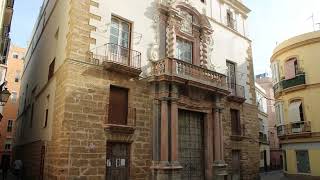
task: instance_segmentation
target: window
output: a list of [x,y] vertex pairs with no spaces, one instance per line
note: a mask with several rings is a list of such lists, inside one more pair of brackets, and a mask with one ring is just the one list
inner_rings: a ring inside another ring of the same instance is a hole
[[7,139],[5,143],[5,149],[6,151],[10,151],[11,150],[12,140],[11,139]]
[[7,128],[7,132],[12,132],[13,126],[13,120],[8,120]]
[[109,113],[108,122],[111,124],[116,124],[125,125],[127,124],[128,106],[128,89],[118,87],[114,86],[110,86],[110,90],[109,107]]
[[116,17],[112,17],[111,22],[110,39],[110,43],[117,45],[119,45],[126,48],[129,48],[131,30],[130,23],[127,22],[121,19]]
[[20,73],[22,73],[18,70],[17,69],[15,76],[15,82],[19,82],[20,78]]
[[19,59],[19,55],[17,53],[13,53],[12,57],[15,59]]
[[177,37],[176,50],[176,57],[177,59],[182,60],[189,63],[192,63],[192,53],[193,47],[192,42],[178,38]]
[[272,71],[272,76],[273,84],[277,84],[280,80],[279,69],[279,64],[277,63],[272,63],[271,67]]
[[293,58],[289,59],[287,62],[286,60],[285,67],[285,79],[290,79],[295,78],[296,74],[297,76],[298,71],[299,71],[297,58]]
[[46,105],[45,114],[43,128],[46,128],[48,124],[49,113],[49,109],[48,106],[49,108],[50,95],[47,96]]
[[17,92],[14,92],[14,90],[11,94],[11,99],[12,103],[16,103],[17,101]]
[[235,21],[233,17],[233,13],[229,10],[227,10],[227,26],[233,29],[235,28]]
[[205,0],[201,0],[202,3],[205,3]]
[[228,73],[227,71],[228,75],[228,80],[229,88],[233,90],[236,88],[236,64],[234,62],[228,61],[226,62]]
[[189,13],[185,11],[181,11],[181,15],[183,18],[183,20],[181,26],[181,31],[186,32],[184,33],[192,34],[193,28],[193,16]]
[[230,110],[231,117],[232,133],[232,135],[241,135],[241,129],[240,118],[240,114],[239,110],[233,109]]
[[29,127],[32,128],[33,124],[34,108],[34,104],[32,104],[31,108],[31,112],[30,123]]
[[295,122],[304,121],[304,120],[303,106],[301,100],[294,100],[296,101],[292,101],[289,105],[289,114],[288,112],[289,117],[289,121],[291,122]]
[[48,79],[49,81],[53,76],[55,68],[55,58],[50,64],[49,66]]

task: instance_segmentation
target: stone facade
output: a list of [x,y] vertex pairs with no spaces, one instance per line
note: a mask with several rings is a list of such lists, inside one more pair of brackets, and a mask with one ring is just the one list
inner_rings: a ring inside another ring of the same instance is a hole
[[[227,82],[227,77],[221,70],[217,72],[211,67],[213,54],[209,54],[209,47],[214,28],[224,29],[229,27],[211,21],[189,2],[176,2],[170,7],[158,1],[152,2],[139,2],[146,12],[136,12],[132,15],[134,27],[130,47],[137,47],[142,53],[126,48],[126,50],[137,54],[141,61],[137,69],[132,63],[125,64],[113,61],[107,54],[101,55],[97,47],[107,47],[106,40],[98,36],[102,26],[110,29],[111,14],[120,19],[130,18],[131,11],[115,12],[109,9],[116,7],[116,3],[125,4],[124,8],[130,7],[131,1],[114,1],[114,6],[107,6],[107,1],[78,0],[58,1],[51,1],[53,14],[58,13],[47,22],[56,20],[61,23],[56,32],[41,33],[40,40],[46,36],[54,36],[57,41],[56,64],[53,77],[46,82],[43,90],[39,91],[37,97],[54,101],[49,110],[52,115],[48,128],[48,136],[41,135],[30,137],[18,135],[17,148],[30,145],[37,139],[43,140],[45,145],[44,165],[43,179],[79,179],[88,180],[109,178],[110,172],[106,171],[115,164],[110,163],[109,152],[112,147],[111,143],[125,143],[129,145],[129,167],[127,179],[183,179],[185,170],[188,169],[181,158],[183,151],[179,147],[182,135],[179,131],[181,120],[180,111],[187,112],[200,119],[203,124],[199,141],[201,161],[203,168],[195,173],[203,172],[202,179],[224,178],[222,176],[231,176],[232,150],[240,150],[241,178],[250,180],[258,178],[258,137],[257,109],[254,104],[255,99],[250,41],[243,35],[231,29],[226,30],[227,37],[237,37],[243,50],[240,54],[226,54],[219,60],[224,68],[227,57],[239,58],[239,67],[245,75],[238,79],[245,93],[234,100],[227,100],[230,93]],[[111,90],[114,86],[128,89],[128,123],[123,125],[109,123]],[[194,39],[195,51],[193,64],[187,64],[180,60],[175,59],[176,36]],[[231,138],[231,125],[230,108],[239,110],[242,124],[246,127],[244,133],[240,137]],[[194,31],[193,37],[181,31],[179,24],[183,17],[178,13],[180,8],[192,13],[197,21],[191,26]],[[28,65],[24,79],[25,84],[22,88],[28,98],[27,85],[33,75],[26,75],[33,65]],[[153,28],[155,23],[159,23],[158,29],[151,29],[155,32],[141,33],[141,37],[136,31],[145,31],[151,23]],[[240,13],[245,14],[249,11],[243,4],[238,4]],[[127,162],[117,158],[115,167],[124,166]],[[31,121],[26,116],[28,109],[19,115],[20,119],[26,118],[25,122]],[[68,16],[63,19],[54,19],[54,17],[64,13]],[[44,52],[44,48],[34,45],[39,52]],[[149,45],[153,47],[152,57],[148,56],[150,50]],[[23,121],[19,121],[20,129],[24,128]],[[37,60],[29,56],[30,63]],[[160,26],[162,22],[170,24]],[[27,164],[25,169],[32,169]],[[106,16],[104,8],[108,9]],[[150,19],[152,12],[155,16]],[[117,58],[122,54],[117,54]]]

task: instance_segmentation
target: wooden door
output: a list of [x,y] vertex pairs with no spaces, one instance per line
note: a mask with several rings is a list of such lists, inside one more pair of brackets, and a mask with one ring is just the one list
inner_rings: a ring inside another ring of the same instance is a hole
[[128,180],[129,178],[129,169],[130,163],[129,159],[130,151],[129,144],[125,143],[107,143],[107,159],[106,166],[107,172],[106,179],[109,180]]
[[204,122],[203,114],[184,110],[179,110],[179,161],[183,167],[181,175],[183,180],[205,180],[204,170],[205,172],[204,161],[204,125],[203,120]]

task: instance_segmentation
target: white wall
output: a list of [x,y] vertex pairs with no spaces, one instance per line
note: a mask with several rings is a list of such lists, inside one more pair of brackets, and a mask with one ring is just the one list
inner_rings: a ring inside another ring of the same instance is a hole
[[[131,48],[142,53],[142,66],[148,65],[150,57],[150,51],[153,45],[158,42],[160,43],[158,48],[159,59],[164,58],[165,52],[165,22],[161,21],[153,21],[159,16],[158,5],[159,0],[144,0],[134,1],[122,0],[112,1],[112,5],[108,0],[99,0],[99,7],[91,7],[90,12],[101,17],[101,22],[94,20],[90,20],[90,25],[97,27],[96,32],[91,32],[91,37],[96,39],[96,44],[91,46],[93,53],[95,48],[103,45],[109,42],[109,33],[111,18],[111,14],[116,15],[126,19],[133,24],[133,34]],[[198,0],[190,0],[190,4],[194,7],[201,13],[206,13],[214,31],[212,38],[214,42],[211,48],[213,49],[211,56],[209,59],[214,66],[216,71],[226,74],[226,60],[234,61],[237,65],[237,83],[244,86],[247,100],[247,103],[254,103],[249,100],[253,96],[250,93],[248,84],[250,80],[247,75],[248,74],[247,51],[251,42],[244,36],[243,22],[245,21],[244,16],[233,10],[231,6],[220,2],[220,0],[207,0],[205,4]],[[226,27],[226,10],[228,9],[232,10],[237,18],[238,32]]]

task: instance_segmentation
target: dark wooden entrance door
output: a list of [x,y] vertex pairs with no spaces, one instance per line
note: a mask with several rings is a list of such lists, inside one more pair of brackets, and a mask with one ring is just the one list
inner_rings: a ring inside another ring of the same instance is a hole
[[129,178],[129,159],[130,151],[129,144],[123,143],[107,143],[107,159],[106,166],[107,172],[106,179],[109,180],[128,180]]
[[183,167],[181,174],[183,180],[205,180],[204,169],[204,140],[203,136],[204,132],[204,118],[202,113],[190,112],[192,111],[179,110],[179,161]]

